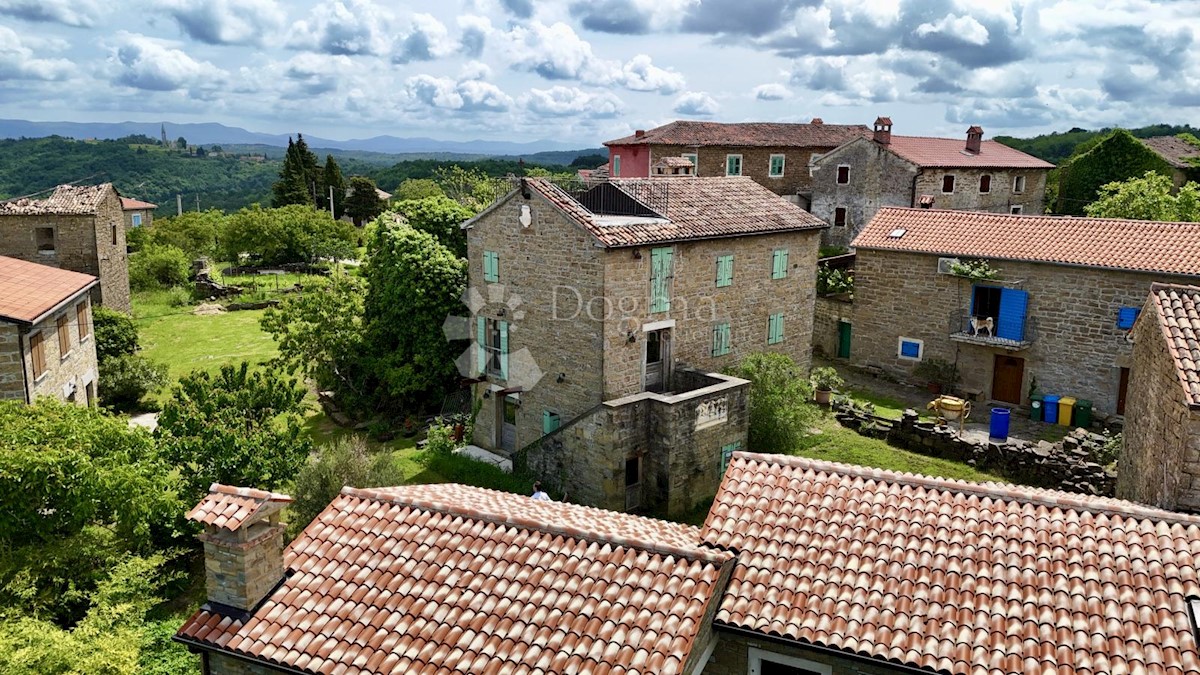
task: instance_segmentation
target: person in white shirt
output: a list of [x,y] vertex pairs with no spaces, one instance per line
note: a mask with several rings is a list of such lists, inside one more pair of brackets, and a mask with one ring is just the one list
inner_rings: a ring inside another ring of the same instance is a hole
[[542,488],[540,481],[536,481],[533,486],[533,490],[532,499],[539,501],[553,501],[547,493]]

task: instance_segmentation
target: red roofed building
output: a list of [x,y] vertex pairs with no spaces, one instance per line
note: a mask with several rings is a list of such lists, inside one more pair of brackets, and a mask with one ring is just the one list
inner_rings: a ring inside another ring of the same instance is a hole
[[978,126],[969,127],[965,139],[904,136],[893,135],[891,118],[881,117],[875,122],[873,135],[850,140],[837,148],[812,159],[813,198],[810,211],[833,226],[823,236],[823,244],[830,246],[847,246],[881,207],[894,206],[986,211],[999,213],[1040,214],[1044,212],[1045,182],[1052,164],[991,140],[983,140],[983,129]]
[[121,197],[121,203],[125,218],[125,226],[126,230],[137,227],[148,227],[152,225],[154,211],[158,205],[143,201],[125,197]]
[[13,399],[32,402],[39,397],[47,396],[84,406],[96,403],[97,359],[92,327],[91,307],[88,293],[97,283],[96,277],[7,257],[0,256],[0,399]]

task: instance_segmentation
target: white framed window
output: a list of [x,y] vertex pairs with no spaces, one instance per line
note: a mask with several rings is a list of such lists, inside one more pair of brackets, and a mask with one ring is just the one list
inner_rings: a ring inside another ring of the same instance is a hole
[[839,165],[837,169],[836,184],[849,184],[850,169],[850,165]]
[[621,155],[613,155],[611,163],[611,173],[612,177],[620,177],[621,171]]
[[738,154],[730,154],[726,156],[726,176],[742,176],[742,155]]
[[1014,176],[1012,192],[1016,193],[1022,193],[1025,191],[1026,183],[1026,177],[1022,175],[1017,175],[1019,176]]
[[897,348],[897,357],[902,360],[919,361],[923,360],[924,346],[922,340],[900,336],[898,339]]
[[693,175],[699,175],[698,153],[681,153],[681,158],[687,159],[691,161],[693,165]]
[[1010,205],[1010,214],[1017,215],[1023,214],[1023,205]]
[[951,174],[943,175],[942,182],[942,192],[948,194],[954,192],[955,186],[955,175]]
[[131,223],[133,227],[140,227],[142,224],[142,214],[131,214]]
[[[832,666],[796,657],[787,656],[751,646],[748,650],[748,675],[762,675],[764,671],[764,662],[769,664],[765,670],[769,673],[782,671],[799,675],[832,675]],[[774,668],[769,666],[783,666]]]
[[785,168],[785,154],[772,154],[769,158],[769,177],[778,178],[783,177]]

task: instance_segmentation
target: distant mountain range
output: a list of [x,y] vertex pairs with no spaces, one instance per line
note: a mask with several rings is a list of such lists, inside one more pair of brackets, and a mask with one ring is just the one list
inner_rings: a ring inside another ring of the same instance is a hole
[[[574,150],[578,146],[547,140],[520,142],[477,140],[469,141],[450,141],[421,137],[399,137],[383,135],[365,139],[336,140],[304,135],[309,147],[392,154],[431,153],[449,153],[480,156],[511,155],[525,155],[540,152]],[[160,135],[161,122],[90,123],[68,122],[38,122],[23,120],[0,119],[0,138],[39,138],[49,136],[61,136],[79,139],[112,139],[139,134],[158,139]],[[183,136],[190,145],[228,144],[286,146],[290,135],[259,133],[215,123],[166,123],[167,136],[173,140]]]

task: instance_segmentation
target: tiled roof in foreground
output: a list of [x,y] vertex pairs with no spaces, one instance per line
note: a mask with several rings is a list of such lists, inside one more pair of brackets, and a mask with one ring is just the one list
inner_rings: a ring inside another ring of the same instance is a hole
[[1167,346],[1173,360],[1188,403],[1194,407],[1200,407],[1200,287],[1157,283],[1151,285],[1150,300],[1157,306],[1158,316]]
[[681,673],[700,632],[706,611],[718,598],[732,561],[731,554],[700,547],[696,528],[569,504],[537,502],[528,497],[457,485],[434,485],[370,490],[345,489],[288,548],[284,561],[292,572],[244,623],[203,609],[181,627],[178,638],[311,673],[607,673],[669,675]]
[[32,323],[62,303],[75,297],[98,282],[97,278],[87,274],[61,269],[0,255],[0,318],[27,323]]
[[1013,486],[938,479],[794,457],[735,453],[702,531],[705,543],[741,552],[715,620],[718,624],[953,675],[1010,675],[1143,673],[1177,675],[1200,672],[1200,661],[1187,598],[1200,595],[1200,517],[1162,511],[1123,501]]
[[852,244],[855,248],[905,251],[941,255],[1029,261],[1195,276],[1200,276],[1200,223],[1188,223],[1034,215],[1015,215],[985,212],[892,207],[881,208]]

